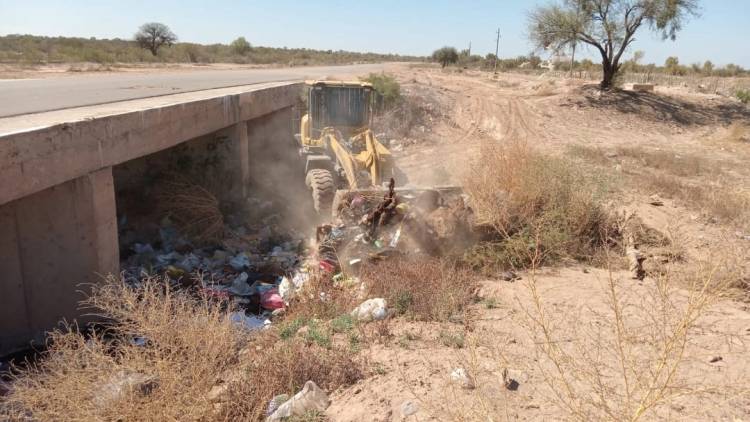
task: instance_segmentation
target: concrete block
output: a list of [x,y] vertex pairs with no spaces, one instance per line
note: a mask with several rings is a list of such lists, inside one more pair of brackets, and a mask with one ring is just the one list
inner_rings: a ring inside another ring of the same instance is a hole
[[44,332],[54,328],[63,318],[70,322],[81,316],[78,304],[87,288],[86,284],[99,283],[106,274],[119,273],[119,256],[114,193],[111,168],[106,168],[0,206],[0,226],[15,230],[2,231],[0,269],[0,291],[8,296],[3,295],[3,308],[0,321],[0,355],[27,346],[29,340],[42,338]]

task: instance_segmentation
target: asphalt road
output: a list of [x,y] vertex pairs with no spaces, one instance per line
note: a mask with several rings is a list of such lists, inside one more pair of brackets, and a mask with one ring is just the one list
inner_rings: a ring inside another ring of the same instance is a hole
[[324,78],[331,75],[354,75],[380,71],[384,68],[384,64],[365,64],[361,65],[265,69],[223,70],[188,70],[140,73],[113,73],[58,77],[42,79],[18,79],[0,80],[0,117],[6,117],[142,98],[194,91],[266,82]]

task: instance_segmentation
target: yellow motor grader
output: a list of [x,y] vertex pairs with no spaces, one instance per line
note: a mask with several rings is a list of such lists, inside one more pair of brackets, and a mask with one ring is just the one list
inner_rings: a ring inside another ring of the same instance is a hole
[[371,84],[364,82],[330,81],[307,81],[306,85],[307,91],[307,113],[300,120],[300,134],[296,137],[300,145],[300,150],[305,162],[305,180],[312,193],[315,210],[321,215],[329,215],[337,189],[357,190],[364,188],[379,188],[393,176],[393,162],[391,153],[383,144],[378,141],[370,128],[375,100],[375,91]]

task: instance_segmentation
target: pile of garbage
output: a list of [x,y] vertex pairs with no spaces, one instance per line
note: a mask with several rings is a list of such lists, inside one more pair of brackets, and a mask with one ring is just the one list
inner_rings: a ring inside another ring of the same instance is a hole
[[367,262],[382,260],[395,255],[415,255],[422,254],[434,256],[461,253],[473,240],[473,214],[459,188],[408,189],[396,190],[394,178],[390,180],[387,190],[355,191],[340,191],[335,201],[334,221],[318,227],[316,233],[317,251],[316,258],[321,271],[333,274],[334,280],[344,274],[356,274],[358,267]]
[[[231,301],[239,311],[230,315],[232,320],[249,328],[260,328],[270,323],[267,318],[274,312],[280,312],[285,305],[278,288],[289,274],[299,274],[300,256],[305,255],[305,244],[303,236],[281,224],[278,215],[271,213],[262,218],[242,218],[244,212],[238,212],[226,218],[224,239],[214,242],[196,242],[183,235],[176,224],[165,216],[156,227],[150,227],[146,230],[129,225],[126,216],[121,216],[119,223],[122,256],[121,267],[126,282],[134,286],[147,277],[166,274],[174,288],[195,288],[208,296]],[[298,284],[304,275],[300,274],[296,277]],[[263,208],[273,208],[267,205]]]

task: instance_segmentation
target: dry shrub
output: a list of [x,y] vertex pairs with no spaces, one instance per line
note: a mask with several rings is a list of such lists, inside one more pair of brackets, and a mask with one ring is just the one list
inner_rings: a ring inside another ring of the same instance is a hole
[[676,177],[663,174],[644,174],[636,177],[639,189],[644,190],[648,193],[657,193],[663,197],[676,199],[684,203],[688,207],[708,214],[712,217],[726,223],[746,224],[750,215],[750,193],[741,186],[734,186],[730,183],[722,182],[699,184],[685,182]]
[[184,176],[173,174],[161,182],[156,198],[162,213],[174,220],[182,232],[198,242],[220,241],[224,236],[224,221],[217,197],[208,189]]
[[481,157],[474,165],[471,173],[464,184],[479,224],[489,226],[496,235],[493,241],[481,243],[465,256],[470,264],[476,268],[512,267],[527,266],[529,253],[536,243],[540,243],[543,262],[550,263],[566,258],[589,259],[607,240],[601,233],[616,233],[614,221],[601,203],[607,192],[606,180],[593,173],[586,173],[578,167],[560,158],[544,155],[521,143],[506,145],[484,145]]
[[[213,408],[205,396],[214,384],[216,374],[235,364],[237,352],[247,338],[244,332],[227,322],[225,311],[216,304],[192,297],[185,293],[170,290],[161,279],[147,279],[138,290],[129,288],[120,280],[111,276],[104,285],[96,288],[88,302],[100,315],[114,320],[89,338],[73,329],[51,332],[49,348],[38,362],[22,370],[13,384],[11,393],[3,399],[6,409],[14,409],[19,413],[8,415],[10,419],[25,419],[22,415],[27,413],[35,420],[196,420],[204,417]],[[156,386],[145,396],[132,391],[107,399],[107,385],[118,378],[119,374],[142,374],[153,379]],[[148,345],[139,346],[130,341],[136,336],[148,338]]]
[[728,132],[726,139],[731,142],[738,143],[744,142],[745,143],[750,143],[750,128],[746,125],[739,122],[735,122],[729,127]]
[[301,318],[305,320],[313,319],[330,320],[342,314],[351,312],[360,302],[360,291],[350,285],[333,282],[329,274],[317,273],[312,274],[299,293],[295,296],[290,304],[286,319]]
[[282,341],[274,332],[261,334],[249,350],[248,362],[242,366],[242,377],[247,381],[231,384],[229,390],[229,399],[222,412],[215,419],[228,420],[264,420],[269,401],[275,396],[281,394],[293,395],[301,389],[306,381],[312,380],[324,390],[331,392],[340,387],[350,385],[363,377],[362,364],[354,359],[348,350],[337,348],[326,348],[297,337]]
[[[110,278],[105,285],[96,288],[87,303],[109,320],[104,329],[89,337],[72,330],[52,332],[49,349],[37,363],[19,371],[11,392],[0,404],[0,419],[25,420],[25,414],[36,420],[110,420],[145,421],[180,420],[262,420],[269,400],[277,394],[297,392],[307,380],[312,380],[329,392],[343,385],[348,385],[362,377],[361,363],[353,359],[348,350],[296,338],[281,340],[277,326],[267,331],[251,334],[228,321],[226,309],[219,303],[181,291],[172,291],[162,279],[146,279],[138,289],[131,289],[118,279]],[[150,380],[148,393],[144,394],[135,389],[107,398],[108,384],[129,374],[141,375]],[[209,393],[219,382],[228,378],[229,386],[221,407],[211,402]],[[138,345],[132,341],[135,337],[148,339],[145,344]]]
[[[722,379],[718,385],[713,385],[702,376],[690,371],[691,361],[687,351],[699,329],[699,322],[715,303],[727,296],[734,278],[723,272],[726,263],[704,264],[698,269],[678,281],[669,271],[644,287],[648,293],[633,294],[629,281],[618,279],[612,272],[602,285],[606,308],[579,310],[576,315],[562,316],[553,311],[555,298],[547,299],[537,285],[536,272],[532,269],[525,281],[532,302],[526,309],[528,329],[541,356],[538,363],[552,399],[570,419],[583,421],[596,420],[634,421],[670,416],[670,407],[680,401],[701,399],[704,407],[715,405],[730,409],[747,399],[748,391],[741,380]],[[560,321],[591,321],[587,323],[564,324]]]
[[388,261],[368,265],[362,268],[360,278],[367,287],[367,297],[384,297],[390,308],[395,309],[397,313],[419,320],[428,321],[448,321],[461,317],[467,305],[473,301],[476,285],[476,278],[472,272],[445,261],[427,257],[423,258],[395,258]]
[[532,88],[535,90],[533,95],[542,97],[551,96],[556,94],[555,85],[557,84],[552,80],[550,80],[545,83],[540,84]]
[[685,154],[678,154],[674,152],[659,150],[653,150],[649,151],[639,147],[619,147],[616,150],[618,156],[627,157],[637,160],[641,165],[666,172],[677,176],[686,177],[697,176],[709,173],[719,173],[720,169],[703,157],[697,155]]

